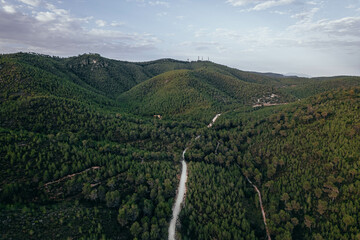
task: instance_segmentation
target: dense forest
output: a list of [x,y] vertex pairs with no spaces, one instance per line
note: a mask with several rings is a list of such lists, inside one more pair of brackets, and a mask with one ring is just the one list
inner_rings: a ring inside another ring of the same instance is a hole
[[[186,62],[168,59],[139,63],[125,62],[103,58],[97,54],[85,54],[77,57],[63,58],[26,53],[0,55],[0,237],[6,239],[166,239],[181,169],[180,161],[183,150],[188,147],[185,157],[188,167],[187,191],[177,230],[177,239],[267,239],[259,203],[259,197],[248,179],[260,190],[270,237],[274,239],[360,239],[360,87],[360,77],[303,78],[268,75],[242,71],[206,61]],[[206,127],[217,112],[222,114],[212,128]]]

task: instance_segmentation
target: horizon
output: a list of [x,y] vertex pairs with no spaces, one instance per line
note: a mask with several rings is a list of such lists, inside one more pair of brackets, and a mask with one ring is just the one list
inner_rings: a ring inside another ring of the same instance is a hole
[[79,57],[85,55],[97,55],[103,58],[122,62],[135,63],[133,64],[140,63],[145,63],[158,61],[165,60],[170,60],[187,63],[198,62],[210,62],[216,64],[221,65],[239,70],[245,72],[261,74],[277,74],[281,75],[285,77],[311,78],[316,78],[339,77],[360,77],[360,75],[343,75],[345,74],[337,75],[328,75],[312,76],[302,73],[293,73],[289,72],[287,73],[283,73],[267,71],[258,71],[245,69],[241,69],[236,67],[229,66],[225,64],[218,63],[207,59],[203,59],[193,60],[189,59],[185,60],[166,57],[155,59],[144,60],[142,61],[118,59],[113,58],[104,56],[99,53],[83,53],[75,55],[63,56],[44,54],[46,53],[29,52],[25,52],[19,51],[21,52],[4,53],[0,53],[0,55],[23,54],[40,55],[40,56],[56,58],[63,58],[63,59],[75,57]]
[[95,52],[107,58],[138,62],[164,58],[196,61],[199,56],[217,63],[246,71],[269,72],[284,74],[293,73],[315,77],[324,76],[360,76],[360,2],[355,0],[346,0],[338,2],[315,0],[310,1],[292,0],[221,0],[199,1],[182,0],[178,1],[168,0],[129,0],[121,1],[109,0],[101,3],[95,0],[56,1],[42,0],[0,0],[0,53],[32,52],[63,57],[76,56],[83,53]]

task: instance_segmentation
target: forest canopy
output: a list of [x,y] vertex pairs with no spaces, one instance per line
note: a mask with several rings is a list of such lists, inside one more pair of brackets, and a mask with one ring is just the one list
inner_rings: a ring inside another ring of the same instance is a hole
[[[242,71],[206,61],[188,62],[166,59],[140,63],[125,62],[103,58],[97,54],[87,54],[69,58],[63,58],[24,53],[0,55],[0,237],[6,239],[166,239],[181,170],[181,154],[186,147],[185,159],[188,164],[188,177],[185,201],[180,214],[177,235],[178,239],[265,239],[266,232],[259,203],[259,197],[250,181],[260,190],[269,236],[274,239],[360,239],[360,171],[360,77],[300,78],[282,77]],[[217,112],[222,114],[211,128],[206,127]]]

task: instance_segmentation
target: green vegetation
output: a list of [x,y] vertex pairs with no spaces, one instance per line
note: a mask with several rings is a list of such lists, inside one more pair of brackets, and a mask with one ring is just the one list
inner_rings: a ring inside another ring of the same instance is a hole
[[[255,120],[255,112],[249,114],[249,118],[241,117],[237,120],[232,116],[223,116],[222,120],[217,123],[214,129],[205,132],[203,138],[188,151],[188,161],[204,162],[230,168],[238,167],[241,172],[238,176],[239,181],[244,182],[243,176],[250,177],[261,190],[264,206],[267,214],[270,233],[275,239],[334,239],[355,239],[359,237],[360,230],[357,220],[360,216],[358,211],[360,195],[359,189],[360,177],[358,170],[360,155],[359,146],[360,114],[360,88],[325,93],[308,99],[302,102],[283,107],[264,119]],[[229,203],[224,209],[229,209],[234,205]],[[207,181],[205,176],[201,181]],[[200,233],[202,228],[197,228]]]
[[[142,63],[123,62],[104,58],[96,54],[87,54],[70,58],[62,58],[31,54],[18,53],[0,56],[0,237],[6,239],[166,239],[181,168],[179,162],[182,151],[187,147],[188,177],[186,200],[180,218],[179,239],[264,239],[266,235],[257,194],[246,180],[247,176],[260,190],[272,239],[359,239],[360,159],[360,77],[316,78],[312,79],[279,77],[241,71],[207,61],[187,62],[165,59]],[[215,114],[221,112],[221,116],[212,128],[206,127]],[[253,104],[271,104],[290,103],[285,105],[253,108]]]
[[[118,99],[122,104],[126,108],[137,114],[150,115],[159,114],[169,116],[187,115],[194,116],[199,112],[206,111],[210,116],[217,112],[223,112],[237,107],[241,107],[245,104],[250,105],[257,103],[259,99],[263,100],[267,98],[269,102],[275,104],[284,103],[295,99],[291,96],[281,92],[269,85],[263,85],[255,83],[250,83],[228,75],[206,68],[200,68],[196,70],[175,70],[164,73],[146,81],[136,86],[130,90],[122,94]],[[272,93],[276,96],[271,97]]]

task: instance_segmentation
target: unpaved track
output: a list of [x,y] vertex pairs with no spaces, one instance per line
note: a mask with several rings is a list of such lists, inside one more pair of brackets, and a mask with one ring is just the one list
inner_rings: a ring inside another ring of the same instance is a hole
[[171,240],[175,240],[176,224],[181,208],[181,203],[183,202],[186,191],[187,171],[187,165],[185,161],[185,155],[187,148],[183,151],[182,156],[182,171],[179,185],[178,190],[178,192],[175,204],[173,208],[173,216],[170,223],[168,239]]
[[[177,191],[177,195],[175,203],[173,207],[173,213],[172,218],[170,222],[168,234],[168,240],[175,240],[176,230],[176,224],[178,220],[178,216],[181,210],[181,205],[184,200],[185,195],[186,191],[187,173],[187,165],[185,159],[185,154],[187,150],[187,148],[183,151],[182,156],[182,161],[181,159],[182,167],[182,171],[179,186]],[[208,127],[209,129],[214,124],[217,119],[221,114],[217,114],[212,120]],[[200,138],[200,135],[195,138],[196,141]]]
[[266,215],[263,207],[261,194],[259,190],[256,185],[255,185],[250,181],[248,177],[246,177],[247,181],[253,186],[258,195],[262,214],[265,227],[268,240],[272,240],[271,239],[268,229],[266,221]]
[[96,170],[101,168],[99,166],[95,166],[90,168],[89,168],[80,172],[68,175],[59,179],[55,181],[49,182],[44,184],[44,188],[45,187],[49,185],[57,183],[69,178],[71,178],[77,175],[79,175],[91,170]]

